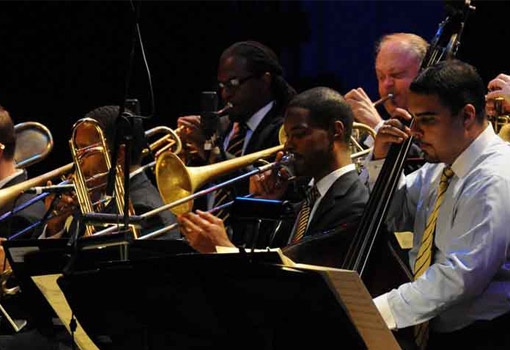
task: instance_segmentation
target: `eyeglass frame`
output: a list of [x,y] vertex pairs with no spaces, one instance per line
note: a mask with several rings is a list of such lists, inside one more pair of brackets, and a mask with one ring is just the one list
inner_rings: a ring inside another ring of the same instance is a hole
[[255,74],[251,74],[243,78],[232,78],[230,79],[225,82],[218,82],[218,87],[221,89],[228,89],[229,91],[233,91],[238,88],[247,81],[253,78],[257,77]]

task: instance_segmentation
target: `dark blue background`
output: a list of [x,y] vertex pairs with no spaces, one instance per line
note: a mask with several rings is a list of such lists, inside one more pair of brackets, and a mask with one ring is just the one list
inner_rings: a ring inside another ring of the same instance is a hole
[[[217,60],[222,50],[235,41],[251,39],[266,43],[280,55],[287,79],[300,91],[316,85],[326,85],[345,93],[352,88],[362,86],[374,100],[377,94],[373,57],[374,43],[381,34],[398,31],[413,32],[431,40],[445,15],[443,1],[382,1],[144,1],[134,3],[140,6],[139,24],[155,96],[155,114],[146,124],[147,128],[157,125],[175,126],[178,115],[200,112],[199,92],[214,88]],[[71,161],[68,143],[73,122],[95,107],[106,104],[118,104],[125,97],[126,72],[130,71],[129,96],[141,100],[142,114],[150,114],[149,84],[140,49],[136,49],[131,71],[128,56],[132,46],[134,16],[128,1],[52,1],[0,2],[0,103],[10,111],[16,123],[29,120],[41,121],[51,129],[56,147],[48,159],[30,169],[31,174],[36,175]],[[474,14],[468,19],[458,57],[476,65],[486,83],[499,72],[510,72],[509,60],[503,52],[510,39],[509,26],[505,25],[510,7],[507,1],[471,1],[477,8]]]

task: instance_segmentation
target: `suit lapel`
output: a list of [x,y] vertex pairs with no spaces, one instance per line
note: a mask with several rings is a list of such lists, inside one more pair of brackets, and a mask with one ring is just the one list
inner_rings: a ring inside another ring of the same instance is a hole
[[[336,180],[321,200],[318,207],[313,215],[312,220],[310,223],[309,228],[313,228],[313,232],[322,231],[329,220],[325,220],[327,215],[335,206],[342,205],[341,201],[353,183],[353,182],[357,180],[357,175],[356,171],[349,171]],[[309,229],[306,234],[311,233]]]
[[267,145],[268,141],[266,139],[269,135],[273,129],[270,125],[275,123],[275,127],[279,127],[281,123],[281,117],[277,116],[277,112],[276,103],[273,106],[264,117],[260,123],[252,134],[245,150],[245,154],[248,154],[257,151],[261,149],[261,144]]

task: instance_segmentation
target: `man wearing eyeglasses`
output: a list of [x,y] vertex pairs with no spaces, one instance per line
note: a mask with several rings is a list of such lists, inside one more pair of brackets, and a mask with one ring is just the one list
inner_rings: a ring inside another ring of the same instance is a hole
[[[235,43],[223,51],[220,57],[217,75],[219,89],[223,103],[232,105],[227,116],[219,121],[220,134],[215,146],[211,152],[205,152],[204,147],[205,138],[203,131],[204,126],[199,116],[186,116],[178,118],[178,126],[183,128],[181,135],[183,142],[191,144],[197,151],[203,163],[214,163],[228,158],[237,157],[275,146],[279,144],[279,130],[283,122],[283,111],[288,101],[295,95],[295,90],[282,78],[283,70],[275,53],[268,47],[258,42],[252,41],[243,41]],[[236,196],[248,193],[248,183],[244,182],[228,193],[217,193],[208,199],[208,208],[222,204]],[[224,218],[228,218],[228,213],[220,214]]]
[[[282,78],[283,70],[275,53],[268,47],[258,42],[252,41],[244,41],[235,43],[223,51],[220,57],[217,75],[219,89],[223,103],[232,105],[227,117],[219,123],[222,124],[219,146],[227,150],[237,123],[246,128],[246,134],[242,148],[241,155],[268,148],[279,144],[278,137],[278,131],[283,122],[282,113],[287,102],[295,95],[295,90]],[[204,138],[199,116],[186,116],[178,118],[178,126],[183,127],[184,131],[181,135],[184,141],[192,143],[202,155]],[[208,161],[214,162],[223,159],[217,155]]]

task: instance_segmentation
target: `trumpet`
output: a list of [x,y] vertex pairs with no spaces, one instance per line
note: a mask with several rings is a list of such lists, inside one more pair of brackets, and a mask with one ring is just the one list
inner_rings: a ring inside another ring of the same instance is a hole
[[504,105],[503,107],[504,97],[496,97],[493,101],[493,106],[494,110],[493,113],[488,114],[488,118],[493,126],[494,130],[502,139],[506,141],[510,141],[510,115],[504,113]]
[[146,131],[145,136],[147,139],[159,133],[164,133],[165,135],[150,144],[148,148],[144,149],[141,156],[146,156],[149,152],[154,153],[155,158],[156,158],[165,151],[169,150],[173,153],[178,154],[182,151],[182,143],[178,134],[184,127],[180,127],[174,130],[169,127],[163,126],[158,126],[153,128]]

